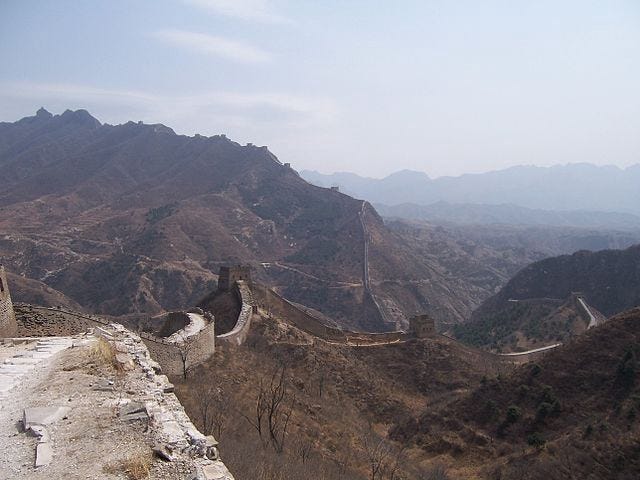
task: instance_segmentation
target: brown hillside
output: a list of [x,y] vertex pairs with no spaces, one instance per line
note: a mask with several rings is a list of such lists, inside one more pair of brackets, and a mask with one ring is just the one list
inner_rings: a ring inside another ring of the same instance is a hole
[[[202,429],[211,431],[219,437],[224,461],[239,479],[308,479],[310,471],[316,472],[314,478],[335,479],[370,479],[366,442],[380,442],[390,453],[386,461],[392,462],[401,451],[403,461],[399,470],[406,479],[423,479],[434,466],[419,448],[405,449],[403,444],[387,439],[387,429],[398,422],[405,422],[415,417],[416,412],[449,402],[478,385],[483,375],[493,375],[502,368],[494,361],[480,362],[462,346],[443,337],[375,347],[349,347],[331,344],[304,333],[280,319],[263,316],[254,322],[247,343],[239,348],[221,344],[212,360],[192,372],[186,382],[176,379],[178,392],[190,415]],[[284,404],[293,406],[284,452],[277,454],[266,433],[262,440],[250,422],[255,420],[258,393],[268,385],[275,373],[277,379],[283,370],[287,389]],[[210,412],[221,411],[221,417],[206,417],[203,407],[210,404]]]
[[[637,478],[640,467],[640,425],[637,420],[640,407],[639,359],[640,355],[640,308],[619,315],[603,325],[590,330],[572,342],[552,351],[536,364],[526,364],[507,375],[490,378],[468,395],[438,410],[426,410],[419,421],[417,432],[400,425],[395,431],[397,439],[409,439],[434,456],[445,452],[455,458],[456,463],[465,463],[482,478],[562,478],[625,479]],[[444,445],[441,438],[444,434],[453,439]],[[485,438],[480,444],[474,438]]]

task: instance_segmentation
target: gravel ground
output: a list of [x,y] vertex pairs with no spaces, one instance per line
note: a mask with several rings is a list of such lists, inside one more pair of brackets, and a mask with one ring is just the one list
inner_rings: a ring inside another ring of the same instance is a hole
[[[92,344],[72,348],[57,354],[38,366],[36,370],[23,378],[21,384],[13,388],[1,402],[0,413],[0,480],[39,479],[129,479],[122,464],[128,459],[149,456],[153,442],[143,422],[126,423],[117,416],[118,405],[133,399],[139,400],[145,398],[138,372],[131,372],[127,375],[119,374],[98,358]],[[51,465],[35,469],[34,464],[36,439],[22,432],[20,421],[24,407],[65,406],[71,409],[67,416],[47,428],[52,439],[54,455]],[[150,479],[191,479],[193,475],[192,466],[184,462],[166,463],[156,458],[151,465]],[[109,380],[113,382],[112,391],[108,385]]]

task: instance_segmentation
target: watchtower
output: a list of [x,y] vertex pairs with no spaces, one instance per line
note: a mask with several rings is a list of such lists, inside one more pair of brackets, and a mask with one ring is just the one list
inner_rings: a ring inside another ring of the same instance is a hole
[[243,280],[249,282],[251,281],[251,267],[247,265],[238,265],[234,266],[224,266],[220,267],[218,283],[218,291],[230,291],[235,283],[239,280]]
[[17,326],[8,284],[6,273],[3,266],[0,266],[0,338],[7,337],[11,337],[16,336]]
[[410,332],[414,337],[419,338],[427,338],[434,337],[436,334],[435,324],[433,319],[427,314],[423,314],[415,316],[410,319]]

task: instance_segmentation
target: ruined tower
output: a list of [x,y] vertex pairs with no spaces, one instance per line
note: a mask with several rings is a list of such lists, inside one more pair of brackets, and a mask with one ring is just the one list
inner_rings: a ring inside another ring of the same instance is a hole
[[237,266],[222,266],[219,271],[218,288],[219,291],[230,291],[237,280],[242,280],[249,282],[251,281],[251,267],[247,265],[243,266],[238,264]]
[[424,314],[415,316],[410,319],[410,332],[414,337],[419,338],[427,338],[436,336],[436,332],[434,320],[428,315]]
[[3,266],[0,266],[0,338],[11,337],[16,336],[17,326],[16,321],[8,285],[6,273]]

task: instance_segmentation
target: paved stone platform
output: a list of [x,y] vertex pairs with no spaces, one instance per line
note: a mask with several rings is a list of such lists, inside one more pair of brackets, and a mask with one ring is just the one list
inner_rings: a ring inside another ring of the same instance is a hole
[[[28,374],[57,353],[73,346],[73,339],[70,337],[58,337],[46,338],[30,339],[32,341],[27,342],[15,339],[22,342],[15,345],[11,346],[11,340],[5,340],[5,345],[3,345],[3,354],[4,358],[0,364],[0,400],[8,395],[10,391],[20,383],[24,376]],[[0,409],[2,405],[0,402]]]

